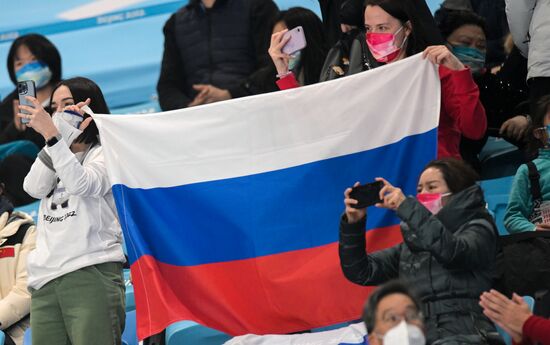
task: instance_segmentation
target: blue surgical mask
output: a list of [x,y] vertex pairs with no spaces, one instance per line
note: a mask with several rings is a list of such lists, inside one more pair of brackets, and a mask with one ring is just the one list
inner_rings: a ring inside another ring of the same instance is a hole
[[296,72],[297,72],[296,69],[299,68],[301,57],[301,51],[296,51],[291,57],[289,61],[289,70]]
[[16,80],[19,82],[27,80],[31,80],[34,81],[36,88],[39,89],[47,85],[50,81],[53,75],[49,67],[44,62],[40,61],[34,61],[25,65],[20,69],[16,73]]
[[481,50],[474,48],[466,46],[452,46],[452,52],[462,63],[470,68],[473,74],[478,74],[484,69],[485,65],[485,54]]

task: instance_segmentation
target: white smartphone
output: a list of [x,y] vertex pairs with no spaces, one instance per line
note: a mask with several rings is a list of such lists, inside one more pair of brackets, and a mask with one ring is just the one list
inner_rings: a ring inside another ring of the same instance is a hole
[[303,29],[301,26],[298,26],[291,30],[290,30],[284,34],[284,38],[289,37],[291,38],[289,40],[282,49],[282,52],[286,54],[291,55],[296,52],[300,50],[306,48],[307,44]]

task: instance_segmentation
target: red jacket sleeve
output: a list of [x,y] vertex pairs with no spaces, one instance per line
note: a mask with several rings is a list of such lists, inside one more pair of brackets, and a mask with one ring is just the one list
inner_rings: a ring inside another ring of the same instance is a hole
[[543,345],[550,345],[550,320],[537,316],[533,315],[523,324],[523,335],[524,339],[521,345],[526,345],[539,343]]
[[487,121],[485,111],[479,99],[479,90],[473,79],[469,68],[457,71],[451,70],[441,65],[439,71],[441,80],[442,94],[442,107],[445,113],[453,119],[457,130],[465,137],[476,140],[481,138],[485,135],[487,127]]
[[276,82],[280,90],[284,90],[301,87],[300,86],[293,73],[291,71],[290,73],[284,76],[277,81]]

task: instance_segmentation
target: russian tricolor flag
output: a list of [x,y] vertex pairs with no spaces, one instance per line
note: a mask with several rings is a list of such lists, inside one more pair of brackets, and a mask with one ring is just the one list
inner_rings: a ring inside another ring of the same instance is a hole
[[[307,87],[159,114],[122,116],[96,115],[120,220],[127,243],[136,298],[139,339],[155,334],[174,322],[186,319],[235,335],[250,333],[287,333],[319,327],[359,318],[363,303],[370,290],[348,282],[341,272],[338,257],[338,226],[343,207],[343,190],[357,181],[368,182],[381,175],[411,194],[415,194],[416,182],[423,165],[436,156],[436,130],[439,118],[440,86],[436,67],[419,56],[414,57],[364,73]],[[398,220],[393,213],[369,208],[368,241],[370,250],[383,248],[400,242]]]

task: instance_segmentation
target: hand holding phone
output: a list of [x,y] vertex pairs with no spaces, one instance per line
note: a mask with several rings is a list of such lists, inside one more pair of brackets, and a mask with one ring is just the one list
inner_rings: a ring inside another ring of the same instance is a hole
[[[30,96],[36,98],[36,89],[34,81],[30,80],[22,81],[17,83],[18,96],[19,100],[19,104],[35,108],[34,107],[33,104],[25,97]],[[30,120],[25,118],[21,118],[21,123],[26,125]],[[29,114],[29,112],[24,110],[20,110],[22,114]]]
[[358,203],[354,205],[350,205],[351,207],[359,209],[365,208],[376,204],[382,202],[380,198],[380,192],[384,185],[383,181],[377,181],[370,183],[353,187],[349,196],[350,198],[358,201]]
[[288,31],[284,34],[283,39],[284,41],[288,37],[290,37],[287,42],[282,48],[282,52],[286,54],[291,55],[304,48],[308,45],[307,44],[303,29],[301,26],[298,26],[293,29]]

